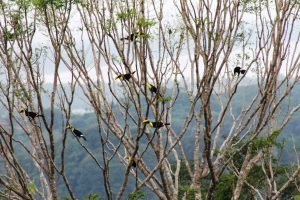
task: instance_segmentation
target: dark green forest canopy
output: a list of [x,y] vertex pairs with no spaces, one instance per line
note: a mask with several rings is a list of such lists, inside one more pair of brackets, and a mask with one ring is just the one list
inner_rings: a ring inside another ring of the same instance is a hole
[[[70,183],[74,189],[76,196],[87,196],[94,193],[100,195],[105,193],[103,185],[103,178],[99,179],[95,174],[102,176],[93,160],[87,156],[87,154],[72,135],[68,135],[66,146],[66,169],[69,171]],[[287,126],[282,130],[282,134],[273,141],[269,137],[263,136],[253,142],[254,151],[268,145],[269,141],[277,144],[273,151],[272,160],[278,166],[276,170],[281,174],[280,179],[286,180],[284,173],[294,167],[289,163],[294,163],[296,156],[293,152],[293,147],[295,144],[296,150],[300,151],[300,137],[298,133],[298,122],[300,119],[300,114],[296,114]],[[95,154],[100,151],[101,147],[98,137],[98,127],[91,125],[96,123],[95,115],[87,108],[85,113],[81,108],[79,103],[78,105],[79,112],[75,112],[72,118],[72,122],[83,131],[87,138],[86,146]],[[231,199],[234,184],[236,183],[236,177],[227,170],[221,178],[221,182],[216,191],[215,196],[216,199]],[[181,92],[176,102],[173,112],[178,114],[172,120],[172,127],[176,132],[180,130],[188,107],[186,103],[187,99],[185,92]],[[257,90],[252,86],[240,86],[236,95],[233,101],[234,106],[234,114],[240,113],[242,104],[250,100]],[[110,172],[113,184],[113,188],[118,188],[122,179],[119,175],[125,172],[125,167],[118,159],[114,159],[110,164]],[[187,191],[192,198],[193,196],[193,188],[190,188],[191,181],[184,166],[180,173],[180,195]],[[193,124],[188,132],[182,139],[183,148],[186,150],[188,159],[192,162],[193,154],[190,144],[194,141],[193,133],[195,129]],[[291,105],[300,103],[298,96],[300,95],[300,85],[297,85],[288,102],[286,100],[282,106],[282,110],[286,109]],[[262,173],[259,165],[253,169],[248,179],[253,184],[259,186]],[[37,172],[31,170],[31,163],[26,161],[31,159],[27,153],[20,149],[18,154],[23,164],[34,176],[38,176]],[[143,157],[152,168],[158,162],[153,156],[153,152],[149,151]],[[60,141],[62,137],[59,133],[61,129],[61,119],[59,114],[56,115],[57,122],[55,138]],[[290,187],[282,194],[282,198],[287,198],[297,194],[295,187]],[[220,113],[220,105],[214,96],[211,103],[213,108],[213,113]],[[135,177],[130,177],[130,182],[126,190],[128,195],[134,190],[135,181]],[[229,130],[229,124],[233,122],[228,116],[225,120],[222,131],[225,135]],[[64,185],[59,178],[59,189],[61,196],[68,196]],[[243,194],[243,198],[254,198],[251,190],[245,188]],[[150,198],[155,198],[150,190],[143,188],[143,194]],[[26,143],[26,139],[20,129],[15,136]],[[141,143],[142,148],[146,147],[147,142],[146,138],[142,138]],[[206,187],[203,192],[208,188],[209,181],[204,179],[203,183]],[[57,156],[59,156],[60,149],[62,148],[58,141]],[[130,127],[135,133],[136,126],[132,123]],[[243,151],[235,156],[244,157]],[[117,144],[118,140],[116,138],[112,140]],[[167,90],[167,95],[172,91]],[[46,110],[46,116],[50,113]],[[20,148],[16,143],[16,149]],[[215,149],[215,155],[219,151]],[[171,157],[171,163],[175,162]],[[242,162],[242,158],[236,161]],[[231,153],[235,153],[233,148]],[[239,101],[242,97],[243,101]],[[223,196],[226,192],[227,196]],[[258,177],[257,173],[261,174]],[[122,121],[120,114],[120,121]]]

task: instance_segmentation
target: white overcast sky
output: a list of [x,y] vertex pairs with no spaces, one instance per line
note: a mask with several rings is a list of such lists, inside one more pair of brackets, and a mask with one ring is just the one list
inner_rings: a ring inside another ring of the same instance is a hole
[[[168,25],[173,26],[177,26],[177,17],[178,13],[177,9],[174,5],[174,1],[164,1],[164,20]],[[50,47],[48,54],[45,64],[45,78],[46,82],[53,82],[53,53]],[[37,47],[50,46],[50,42],[49,38],[45,34],[45,30],[39,28],[34,41],[34,45]],[[76,12],[76,8],[72,13],[72,17],[70,21],[70,26],[72,27],[73,33],[76,37],[79,44],[81,39],[80,36],[80,31],[78,30],[80,21],[80,16]],[[62,63],[59,72],[61,77],[63,81],[67,83],[70,78],[70,73],[68,69],[66,69]],[[244,20],[247,24],[247,28],[255,27],[255,20],[254,22],[255,17],[253,14],[245,13]],[[153,5],[150,1],[145,1],[149,3],[146,7],[148,12],[149,18],[155,19],[156,17],[154,10]],[[91,59],[87,59],[87,65],[90,69],[90,76],[95,78],[95,72],[93,68],[93,61],[91,55],[86,57]],[[188,54],[180,56],[180,62],[184,67],[188,62]],[[233,51],[232,55],[236,55],[242,50],[237,48]],[[233,68],[236,64],[236,59],[232,59],[234,60],[229,60],[229,64],[233,65]],[[92,52],[86,44],[85,48],[87,55]],[[299,22],[297,24],[295,30],[300,30]],[[105,67],[105,63],[102,62],[103,67]],[[86,42],[89,39],[85,38]],[[154,55],[155,53],[155,46],[154,48]],[[248,75],[251,76],[251,73]]]

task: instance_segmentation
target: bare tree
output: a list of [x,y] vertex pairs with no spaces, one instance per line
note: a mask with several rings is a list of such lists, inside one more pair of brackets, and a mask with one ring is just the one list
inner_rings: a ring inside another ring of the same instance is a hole
[[[0,183],[6,190],[0,193],[7,198],[34,199],[36,194],[45,199],[59,199],[57,179],[61,177],[71,199],[76,199],[66,171],[67,127],[76,135],[72,126],[73,101],[78,90],[82,91],[87,105],[92,108],[97,122],[98,137],[101,143],[101,153],[96,154],[77,138],[81,147],[96,166],[104,180],[106,199],[123,199],[131,177],[135,176],[135,192],[146,187],[159,199],[179,199],[181,172],[184,167],[191,182],[188,190],[184,191],[183,199],[213,199],[225,173],[233,174],[235,181],[232,190],[232,199],[240,199],[243,188],[248,188],[257,199],[278,199],[287,187],[297,183],[300,171],[299,162],[295,161],[284,182],[279,182],[273,157],[278,146],[277,138],[293,116],[299,110],[300,105],[289,106],[283,114],[281,107],[291,95],[299,80],[299,33],[297,29],[299,5],[296,1],[192,1],[181,0],[167,3],[163,0],[121,1],[66,0],[48,1],[25,1],[0,1],[1,10],[0,27],[1,99],[1,107],[8,119],[1,127],[0,153],[5,170],[0,177]],[[112,188],[111,163],[116,159],[121,160],[124,171],[119,188]],[[34,170],[38,171],[39,183],[34,183],[34,177],[22,165],[15,146],[29,156]],[[237,106],[239,90],[250,80],[255,91]],[[259,168],[263,174],[262,185],[254,185],[247,180],[254,168]],[[44,91],[45,78],[51,70],[51,91]],[[193,138],[193,144],[189,144],[190,156],[184,144],[186,135]],[[185,99],[185,113],[178,113],[179,99]],[[173,124],[179,114],[184,116],[180,124]],[[67,73],[69,78],[67,85],[60,72]],[[49,96],[50,105],[44,105],[43,96]],[[145,159],[145,155],[153,155],[151,162]],[[61,136],[56,138],[57,125]],[[22,137],[17,137],[20,131],[26,134]],[[42,37],[46,44],[40,43]]]

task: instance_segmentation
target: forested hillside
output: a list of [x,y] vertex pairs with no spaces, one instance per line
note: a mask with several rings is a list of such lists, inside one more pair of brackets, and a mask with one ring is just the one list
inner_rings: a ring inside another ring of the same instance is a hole
[[[101,199],[105,199],[105,190],[101,171],[95,162],[71,133],[67,137],[65,155],[65,166],[68,173],[70,184],[77,197],[83,198],[102,197]],[[276,139],[277,146],[273,149],[274,159],[278,166],[279,173],[283,173],[290,168],[289,163],[294,163],[297,158],[297,153],[294,151],[300,151],[300,142],[299,128],[300,114],[296,113],[289,123],[282,132],[281,136]],[[74,106],[75,113],[72,116],[72,123],[85,134],[87,141],[80,141],[84,146],[100,160],[101,154],[101,142],[99,139],[97,126],[93,125],[96,121],[94,113],[87,111],[91,108],[82,109],[79,103]],[[172,127],[176,132],[180,130],[185,116],[188,109],[186,93],[180,92],[173,111],[177,115],[172,118]],[[241,111],[243,104],[249,102],[257,90],[252,84],[248,86],[240,86],[232,103],[234,106],[233,114],[237,114]],[[119,188],[122,181],[120,174],[125,173],[126,167],[119,159],[114,159],[110,164],[110,171],[112,183],[112,188]],[[231,199],[232,187],[227,184],[234,184],[234,177],[230,172],[223,176],[224,182],[217,191],[215,199]],[[182,139],[183,148],[185,149],[187,158],[192,162],[193,153],[190,147],[193,142],[195,129],[191,128],[188,132]],[[286,112],[286,108],[300,103],[299,95],[300,97],[300,85],[295,85],[295,91],[288,100],[282,104],[282,113]],[[38,174],[31,170],[31,164],[25,160],[32,158],[21,148],[18,155],[27,170],[37,178]],[[62,147],[60,141],[64,138],[59,133],[62,128],[59,124],[61,120],[58,113],[56,125],[57,124],[55,137],[58,148],[57,157],[62,156],[58,153]],[[190,181],[186,175],[186,169],[183,169],[180,175],[180,180],[182,191],[185,191]],[[142,159],[154,168],[156,161],[153,157],[153,152],[147,152]],[[298,194],[296,188],[288,188],[281,197],[284,198],[290,198]],[[126,191],[127,196],[134,191],[135,185],[135,178],[131,176]],[[229,131],[229,127],[232,122],[229,116],[227,117],[222,128],[222,132],[225,136]],[[61,179],[58,183],[60,195],[68,199],[67,191]],[[220,105],[214,96],[212,103],[213,113],[217,114],[220,110]],[[154,194],[146,188],[142,188],[143,194],[149,199],[155,199]],[[260,169],[257,167],[253,172],[252,178],[258,186],[260,183],[256,170]],[[16,135],[19,140],[27,144],[26,137],[22,137],[22,132],[20,129]],[[252,198],[251,191],[245,190],[243,194],[243,198]],[[142,150],[147,144],[147,140],[143,137],[140,144]],[[135,132],[135,125],[131,124],[132,131]],[[167,90],[165,94],[170,94],[171,90]],[[171,164],[174,164],[174,160],[170,159]],[[115,196],[118,190],[113,190]],[[76,95],[82,96],[82,92]],[[76,105],[78,105],[78,111],[76,111]],[[112,140],[117,144],[118,140]],[[88,112],[79,113],[84,110]],[[45,115],[49,115],[48,110]],[[46,98],[42,100],[47,102]]]

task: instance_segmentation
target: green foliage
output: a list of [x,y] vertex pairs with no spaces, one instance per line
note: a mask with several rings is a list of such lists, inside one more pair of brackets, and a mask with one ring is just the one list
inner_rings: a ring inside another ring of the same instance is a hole
[[48,0],[32,0],[32,4],[36,7],[39,8],[45,8],[47,6]]
[[16,39],[22,32],[22,27],[21,20],[23,17],[21,11],[10,10],[9,9],[8,14],[10,17],[10,22],[8,26],[3,28],[3,33],[2,31],[3,37],[6,41],[12,41]]
[[235,187],[236,178],[233,174],[229,173],[224,173],[220,178],[220,180],[216,187],[216,189],[214,193],[214,199],[219,200],[230,200],[232,196],[233,192],[233,188]]
[[23,14],[19,11],[15,11],[17,12],[11,12],[12,26],[15,31],[15,32],[19,33],[22,29],[22,24],[20,23],[22,18],[23,18]]
[[31,4],[31,1],[33,0],[17,0],[16,3],[20,8],[26,9],[30,8]]
[[[180,166],[179,177],[179,184],[178,199],[182,199],[185,194],[187,193],[187,196],[191,198],[193,197],[195,192],[194,189],[195,188],[190,188],[191,182],[191,177],[190,177],[187,169],[185,164],[182,163]],[[175,170],[176,166],[176,164],[171,164],[172,170]],[[193,161],[189,161],[189,162],[191,166],[193,165]]]
[[280,133],[280,131],[274,131],[270,136],[262,137],[257,138],[251,142],[251,144],[254,148],[254,149],[258,150],[259,149],[269,148],[274,145],[277,147],[281,147],[281,143],[276,142],[276,139]]
[[147,19],[144,17],[140,17],[139,19],[138,17],[137,24],[138,26],[146,28],[149,28],[155,25],[156,23],[154,19]]
[[89,200],[100,200],[101,199],[101,195],[98,193],[92,193],[87,195],[86,196],[85,194],[84,199]]
[[268,4],[267,5],[267,0],[263,0],[259,1],[259,4],[257,1],[249,0],[242,0],[239,2],[243,5],[240,7],[245,7],[245,12],[251,13],[255,13],[259,12],[265,8]]
[[[70,182],[77,197],[81,200],[83,195],[99,191],[104,194],[105,191],[103,187],[99,184],[101,177],[94,175],[98,173],[97,167],[85,157],[87,157],[85,153],[80,147],[75,139],[70,137],[67,138],[66,159],[66,169]],[[89,146],[94,152],[98,152],[100,146],[97,139],[97,130],[90,124],[96,124],[93,114],[87,114],[85,115],[72,115],[72,122],[87,134],[89,142]],[[218,199],[223,195],[225,199],[232,194],[232,186],[235,182],[234,175],[230,171],[225,170],[224,174],[220,177],[219,182],[215,189],[214,195],[214,199]],[[190,188],[191,184],[191,179],[184,164],[182,162],[179,177],[179,199],[183,196],[184,192],[189,191],[189,197],[193,197],[193,189]],[[253,167],[249,173],[247,180],[250,184],[260,189],[263,189],[264,185],[262,184],[264,176],[259,162],[259,164]],[[274,172],[278,186],[281,186],[287,178],[286,174],[290,174],[289,165],[284,166],[274,159],[273,162],[276,162]],[[230,151],[230,155],[234,154],[233,161],[238,170],[243,162],[247,147],[240,149],[240,145],[235,145]],[[111,171],[112,188],[118,188],[119,184],[122,180],[119,175],[120,173],[121,166],[119,161],[113,161],[110,169]],[[181,113],[186,114],[186,100],[180,95],[177,101],[174,113],[179,113],[171,120],[175,126],[174,120],[178,120],[179,125],[185,117],[181,117]],[[284,130],[282,135],[288,137],[287,133],[295,133],[296,143],[300,139],[296,132],[299,128],[299,117],[291,119],[291,123],[288,128]],[[289,187],[284,191],[284,195],[279,198],[282,199],[292,199],[290,197],[300,197],[300,194],[294,191],[297,191],[295,187]],[[201,179],[201,188],[202,196],[204,198],[210,183],[210,178],[209,177]],[[253,199],[252,190],[245,185],[242,189],[241,199]],[[191,135],[187,134],[182,142],[183,142],[183,147],[189,150],[195,136],[191,133]],[[65,187],[60,179],[59,186],[60,194],[66,195],[67,191],[63,190]],[[269,136],[269,140],[278,140],[280,136],[275,136],[278,134],[273,134]],[[242,101],[238,100],[234,112],[238,112]],[[132,181],[128,184],[133,188],[127,190],[131,191],[134,187],[134,181]],[[151,164],[153,157],[149,156],[146,160]],[[149,197],[154,194],[149,192],[146,199],[155,199]],[[192,152],[187,151],[187,157],[191,158]],[[239,90],[249,93],[249,89],[243,89]],[[29,167],[31,167],[30,162],[23,162]],[[215,112],[218,113],[217,106],[213,106]],[[288,157],[291,153],[287,152],[283,157]],[[233,142],[239,141],[242,138],[235,138]],[[55,118],[57,125],[61,118]],[[247,141],[247,139],[241,142],[243,146]],[[214,153],[217,154],[221,151],[217,149]],[[191,160],[189,165],[193,166],[193,161]],[[224,133],[228,131],[225,126]],[[295,144],[300,148],[299,142]],[[87,182],[93,184],[82,184]],[[300,88],[295,91],[300,91]],[[90,169],[88,170],[81,170],[83,169]],[[65,198],[65,200],[69,199],[71,198]]]
[[0,2],[0,6],[3,10],[4,9],[8,6],[7,5],[5,2],[1,1]]
[[181,195],[183,198],[184,194],[186,198],[184,199],[189,200],[194,200],[195,198],[195,194],[199,192],[199,190],[195,188],[191,187],[187,185],[181,185],[183,186],[179,186],[179,193],[183,195]]
[[121,58],[119,56],[115,55],[112,54],[111,57],[112,61],[119,63],[121,63]]
[[105,22],[104,27],[107,32],[109,32],[114,26],[115,28],[115,22],[113,20],[107,19]]
[[37,189],[35,184],[31,182],[32,183],[28,183],[26,186],[26,187],[31,194],[34,195],[36,194]]
[[15,35],[14,35],[13,31],[10,31],[5,28],[3,31],[3,38],[7,41],[11,41],[15,39]]
[[137,192],[133,192],[129,193],[128,199],[131,200],[142,200],[146,199],[147,193],[143,191],[135,191]]
[[234,40],[238,42],[241,42],[245,40],[245,33],[243,32],[239,32],[241,33],[237,33],[234,37]]
[[127,9],[127,10],[119,12],[118,14],[117,12],[117,19],[120,20],[125,20],[133,17],[136,16],[136,10],[134,9]]
[[300,200],[300,195],[295,195],[294,198],[294,200]]
[[31,98],[28,91],[23,87],[20,88],[22,89],[15,89],[14,92],[15,96],[24,101],[31,101]]
[[64,7],[68,1],[64,0],[52,0],[50,1],[53,6],[54,4],[54,6],[56,9]]
[[76,4],[80,4],[79,5],[85,8],[88,6],[88,1],[86,0],[74,0],[75,5]]
[[157,100],[160,102],[168,102],[172,100],[172,97],[168,96],[166,97],[161,97]]
[[50,5],[57,9],[61,8],[65,6],[66,6],[69,1],[67,0],[32,0],[32,4],[37,8],[40,9],[44,9],[49,5]]
[[[287,165],[278,165],[274,170],[274,174],[276,174],[276,178],[277,182],[278,185],[282,185],[288,181],[289,177],[288,179],[287,174],[290,174],[294,172],[297,167],[298,166],[290,166],[289,164]],[[300,183],[300,179],[298,178],[297,180],[297,177],[294,181],[294,183],[289,185],[280,195],[280,198],[278,199],[293,199],[292,197],[296,196],[294,195],[299,195],[299,193],[295,184],[299,185]]]
[[238,148],[233,146],[233,147],[228,150],[228,155],[231,156],[237,153],[238,149]]

